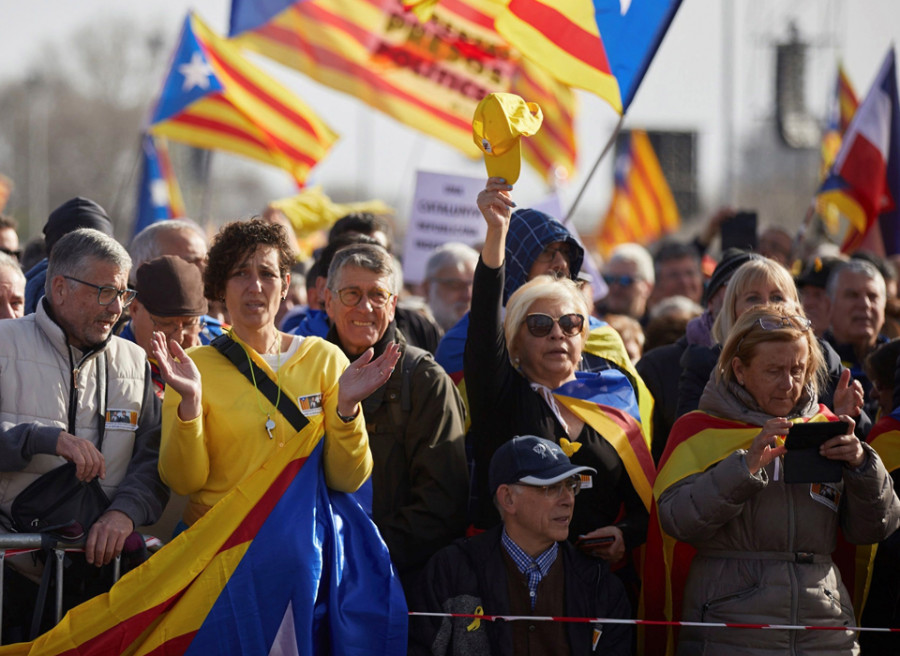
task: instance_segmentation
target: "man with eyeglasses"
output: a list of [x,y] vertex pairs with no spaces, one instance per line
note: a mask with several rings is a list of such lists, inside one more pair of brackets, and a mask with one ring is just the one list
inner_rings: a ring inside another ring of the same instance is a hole
[[139,266],[135,277],[136,297],[130,307],[131,320],[125,324],[119,335],[141,346],[147,354],[156,394],[162,400],[165,384],[151,349],[151,340],[154,331],[161,331],[168,339],[176,341],[183,349],[201,345],[201,332],[208,306],[203,293],[203,283],[200,272],[196,266],[178,256],[166,255],[151,260]]
[[402,354],[387,382],[362,402],[373,460],[372,476],[355,495],[379,529],[407,592],[416,587],[416,579],[430,556],[464,532],[469,483],[464,444],[464,409],[453,382],[427,351],[411,346],[394,322],[398,285],[392,256],[378,244],[354,244],[336,252],[329,267],[324,303],[332,325],[325,339],[339,346],[349,359],[379,357],[390,343],[399,343]]
[[583,481],[598,473],[592,468],[574,465],[557,444],[531,435],[516,437],[502,445],[492,457],[489,470],[490,490],[503,522],[477,536],[459,541],[437,553],[428,564],[423,582],[410,602],[411,610],[459,614],[467,617],[410,618],[410,655],[505,654],[630,654],[632,629],[626,625],[601,625],[525,619],[507,622],[480,620],[476,616],[590,617],[629,618],[630,610],[622,582],[611,574],[607,562],[587,557],[567,541],[575,500]]
[[[50,257],[43,299],[35,313],[0,324],[0,531],[8,531],[11,506],[17,495],[42,475],[70,462],[75,464],[77,478],[86,482],[96,478],[111,503],[93,525],[83,527],[86,533],[85,559],[89,565],[104,566],[122,552],[127,539],[137,527],[156,522],[168,498],[168,490],[160,480],[157,468],[160,437],[160,404],[154,393],[145,354],[139,347],[111,334],[124,308],[134,299],[135,291],[126,286],[131,260],[123,247],[110,237],[93,229],[78,229],[59,239]],[[38,588],[29,581],[40,575],[40,562],[26,555],[7,559],[23,576],[10,575],[6,582],[14,586],[16,602],[27,606]],[[103,590],[110,582],[106,570],[72,600],[78,602]]]
[[645,324],[647,303],[652,293],[654,285],[654,269],[652,257],[644,247],[634,243],[618,245],[612,252],[603,270],[603,277],[609,288],[609,293],[602,301],[604,313],[625,315]]
[[0,252],[4,253],[16,259],[17,261],[21,259],[20,243],[17,231],[17,223],[11,218],[0,214]]

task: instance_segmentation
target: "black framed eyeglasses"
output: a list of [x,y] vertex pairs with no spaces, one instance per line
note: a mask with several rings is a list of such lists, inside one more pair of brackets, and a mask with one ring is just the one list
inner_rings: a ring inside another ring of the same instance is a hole
[[22,252],[22,250],[13,250],[5,248],[0,247],[0,252],[4,253],[12,257],[17,260],[20,260]]
[[98,290],[97,300],[99,305],[105,306],[109,305],[119,298],[123,308],[130,305],[137,295],[137,291],[132,289],[127,288],[121,291],[115,287],[98,285],[67,275],[63,275],[64,278],[87,286],[92,287]]
[[551,485],[535,485],[523,483],[515,483],[515,485],[519,485],[523,487],[528,487],[537,490],[542,490],[545,497],[554,500],[560,498],[565,490],[570,491],[573,496],[577,496],[582,486],[582,482],[581,477],[576,475],[563,480]]
[[569,243],[564,243],[548,246],[537,256],[536,261],[544,263],[552,262],[556,259],[556,255],[560,254],[567,262],[571,262],[572,256],[572,249]]
[[555,318],[543,313],[534,313],[527,315],[525,320],[525,324],[530,334],[535,337],[544,337],[550,334],[553,328],[554,323],[558,323],[564,335],[570,337],[576,335],[582,331],[584,324],[584,317],[576,313],[571,313]]
[[349,287],[335,291],[340,300],[345,306],[352,307],[358,306],[364,297],[368,298],[369,302],[373,308],[380,308],[385,306],[393,295],[392,293],[382,288],[376,287],[364,292],[360,289],[355,287]]

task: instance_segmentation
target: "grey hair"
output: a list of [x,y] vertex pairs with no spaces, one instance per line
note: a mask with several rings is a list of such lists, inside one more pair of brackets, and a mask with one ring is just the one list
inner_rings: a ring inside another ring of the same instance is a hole
[[652,320],[665,315],[678,314],[690,315],[695,317],[703,314],[703,308],[698,304],[692,300],[684,296],[676,295],[664,299],[651,309],[649,313],[649,319]]
[[18,261],[13,257],[3,252],[0,252],[0,269],[7,268],[15,272],[24,280],[25,276]]
[[387,278],[389,286],[393,287],[387,291],[396,294],[398,289],[396,270],[392,256],[382,246],[371,244],[353,244],[336,252],[328,269],[327,285],[333,292],[339,291],[334,286],[341,270],[347,266],[355,266],[372,272]]
[[607,262],[607,266],[616,261],[622,261],[633,263],[636,267],[638,276],[642,279],[655,284],[655,271],[652,257],[648,251],[641,245],[634,243],[623,243],[614,248]]
[[830,300],[834,301],[836,297],[838,289],[838,280],[841,273],[845,271],[863,275],[875,281],[881,292],[882,297],[886,297],[886,285],[883,277],[876,267],[867,261],[859,259],[852,259],[836,267],[830,274],[826,286],[826,291]]
[[129,252],[134,263],[134,271],[148,261],[167,254],[163,252],[158,240],[162,233],[173,231],[191,231],[198,235],[205,244],[209,240],[200,225],[190,219],[170,219],[172,220],[158,221],[151,224],[139,232],[132,240],[129,248]]
[[45,295],[50,299],[53,279],[59,276],[82,276],[89,259],[94,259],[111,263],[127,275],[131,269],[132,261],[128,253],[122,245],[113,238],[97,230],[82,227],[65,235],[54,245],[50,255],[45,284]]
[[448,266],[454,266],[459,264],[474,263],[478,261],[478,252],[469,246],[460,242],[447,242],[435,250],[428,259],[425,270],[425,280],[432,280],[439,270]]

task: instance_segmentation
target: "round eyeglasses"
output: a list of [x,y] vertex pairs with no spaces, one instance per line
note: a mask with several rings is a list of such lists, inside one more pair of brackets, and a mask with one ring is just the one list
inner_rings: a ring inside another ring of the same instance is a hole
[[352,307],[358,306],[365,296],[373,308],[380,308],[385,306],[388,302],[393,294],[381,288],[376,287],[364,292],[360,289],[355,287],[349,287],[335,291],[340,300],[345,306]]
[[554,323],[558,323],[564,335],[571,337],[581,332],[584,324],[584,317],[576,313],[571,313],[555,318],[543,313],[533,313],[528,315],[525,320],[525,324],[530,334],[535,337],[544,337],[550,334],[553,328]]
[[63,275],[63,278],[94,288],[98,290],[97,299],[99,305],[106,306],[112,304],[117,298],[119,298],[123,308],[129,306],[135,298],[137,294],[136,290],[125,288],[127,289],[120,290],[115,287],[98,285],[67,275]]

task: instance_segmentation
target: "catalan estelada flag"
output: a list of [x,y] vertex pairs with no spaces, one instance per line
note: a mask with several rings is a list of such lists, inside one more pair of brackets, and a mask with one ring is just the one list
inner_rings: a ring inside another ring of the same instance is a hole
[[[623,463],[635,490],[649,510],[651,506],[653,485],[656,477],[656,470],[650,450],[641,428],[639,411],[635,394],[630,382],[622,373],[614,369],[599,372],[576,372],[576,380],[565,383],[552,392],[556,400],[600,434],[616,451]],[[563,450],[572,455],[564,444]]]
[[71,610],[56,627],[32,642],[0,648],[0,654],[29,654],[45,656],[108,656],[118,654],[144,656],[274,654],[324,654],[337,656],[404,655],[407,643],[407,610],[405,599],[378,531],[350,495],[327,489],[321,463],[323,440],[321,424],[310,424],[257,472],[248,478],[187,530],[136,569],[124,576],[110,591]]
[[524,159],[549,181],[558,181],[574,173],[576,154],[574,127],[575,99],[572,90],[538,66],[514,53],[494,28],[494,14],[503,7],[481,0],[445,0],[429,8],[431,19],[419,19],[413,12],[405,10],[401,0],[274,0],[264,3],[247,0],[233,0],[229,33],[233,41],[299,71],[325,85],[351,95],[409,127],[436,138],[474,158],[481,155],[471,140],[471,119],[478,101],[491,92],[510,92],[539,104],[546,120],[540,133],[523,144]]
[[842,139],[858,107],[859,103],[855,90],[844,69],[843,65],[839,63],[827,121],[827,127],[824,135],[821,149],[822,157],[821,177],[824,179],[831,167],[839,151]]
[[843,138],[840,149],[825,180],[819,189],[816,200],[817,207],[835,206],[849,223],[841,251],[851,253],[863,247],[885,256],[900,253],[900,144],[900,101],[898,95],[895,56],[893,47],[886,56],[872,86],[851,121]]
[[236,46],[214,34],[195,14],[189,14],[185,21],[178,46],[161,95],[152,114],[150,129],[152,133],[201,148],[226,150],[279,167],[289,172],[299,186],[303,186],[311,169],[327,154],[337,136],[301,99],[244,57]]
[[153,222],[186,216],[182,194],[173,172],[165,138],[145,134],[142,140],[142,159],[137,208],[137,213],[133,234],[136,234]]
[[567,85],[587,90],[602,98],[621,114],[628,108],[680,4],[680,0],[634,0],[628,3],[581,0],[493,0],[506,8],[496,19],[497,30],[515,48]]
[[629,133],[615,161],[615,186],[609,210],[596,236],[596,244],[600,253],[606,258],[618,244],[632,242],[647,245],[679,229],[680,219],[676,203],[648,136],[644,131],[634,130]]

